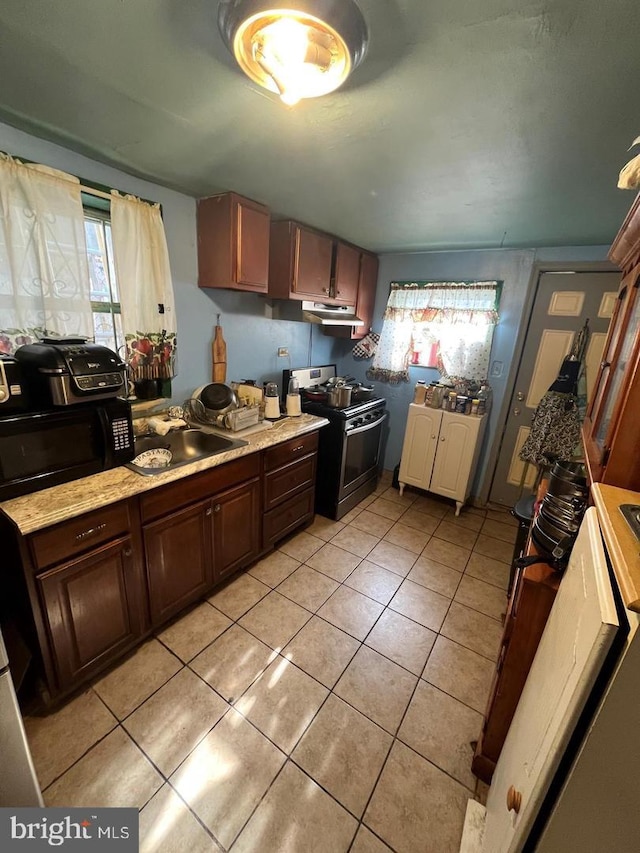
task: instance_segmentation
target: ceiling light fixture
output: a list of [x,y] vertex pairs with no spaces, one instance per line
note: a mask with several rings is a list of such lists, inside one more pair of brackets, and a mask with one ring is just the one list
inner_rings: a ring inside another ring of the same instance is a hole
[[218,24],[222,35],[241,68],[250,79],[267,89],[278,94],[285,104],[293,106],[302,99],[322,96],[337,89],[362,60],[366,52],[368,36],[366,24],[355,0],[281,0],[281,7],[271,0],[222,0],[219,7]]

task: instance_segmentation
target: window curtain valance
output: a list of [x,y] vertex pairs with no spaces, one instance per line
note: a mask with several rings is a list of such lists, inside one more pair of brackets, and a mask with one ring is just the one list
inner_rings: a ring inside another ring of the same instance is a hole
[[176,368],[176,323],[173,290],[166,239],[159,204],[150,204],[130,195],[123,196],[113,190],[111,200],[111,225],[115,265],[120,294],[123,327],[125,335],[126,357],[133,380],[173,378]]
[[93,336],[89,273],[85,239],[84,222],[80,183],[76,177],[42,165],[24,163],[0,152],[0,352],[12,353],[21,345],[30,343],[43,336]]
[[442,375],[470,379],[485,379],[487,375],[493,328],[498,321],[497,302],[499,297],[500,283],[496,281],[482,282],[392,282],[379,345],[371,367],[367,373],[368,378],[393,384],[409,381],[408,369],[418,324],[430,324],[429,332],[438,344],[438,367]]

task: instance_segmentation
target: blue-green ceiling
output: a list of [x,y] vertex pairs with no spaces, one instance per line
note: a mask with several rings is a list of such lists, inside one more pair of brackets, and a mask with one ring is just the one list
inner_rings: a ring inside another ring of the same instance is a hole
[[243,77],[233,64],[216,30],[216,0],[2,0],[0,7],[0,119],[131,172],[199,197],[230,188],[268,204],[275,213],[297,218],[380,252],[475,247],[599,244],[610,242],[634,196],[616,189],[617,173],[627,158],[626,148],[640,132],[640,4],[635,0],[531,0],[359,0],[372,35],[368,57],[342,90],[317,101],[306,101],[291,110]]

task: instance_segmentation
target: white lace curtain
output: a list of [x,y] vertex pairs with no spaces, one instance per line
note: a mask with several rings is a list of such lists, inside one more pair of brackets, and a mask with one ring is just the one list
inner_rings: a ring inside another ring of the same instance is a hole
[[[25,164],[0,152],[0,352],[11,353],[20,346],[46,335],[57,337],[80,336],[93,339],[94,333],[84,216],[79,178],[38,164]],[[131,196],[124,197],[113,191],[111,201],[111,230],[128,362],[134,379],[162,379],[174,376],[176,352],[176,325],[173,292],[166,239],[159,206],[149,204]]]
[[81,335],[93,337],[89,276],[80,185],[78,179],[65,173],[35,164],[24,164],[4,154],[0,154],[0,352],[11,353],[18,347],[46,334],[57,336]]
[[126,346],[127,358],[134,380],[171,378],[174,374],[176,365],[176,324],[173,292],[166,239],[159,205],[151,205],[132,196],[122,196],[113,191],[111,202],[111,226],[116,273],[120,291],[122,319]]
[[498,316],[496,309],[498,281],[484,282],[432,282],[392,283],[377,351],[367,376],[371,379],[393,383],[409,380],[408,369],[413,348],[414,336],[426,324],[433,340],[438,342],[438,367],[443,376],[480,380],[487,378],[493,332]]

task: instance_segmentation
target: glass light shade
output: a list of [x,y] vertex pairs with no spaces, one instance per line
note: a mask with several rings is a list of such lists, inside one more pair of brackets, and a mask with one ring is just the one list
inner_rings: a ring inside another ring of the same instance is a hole
[[341,0],[337,3],[326,0],[290,0],[292,8],[269,8],[269,4],[260,0],[225,0],[220,5],[219,22],[220,29],[241,68],[249,78],[265,88],[278,94],[284,103],[293,105],[303,98],[311,98],[328,94],[340,86],[363,57],[366,49],[367,31],[360,12],[353,0]]

